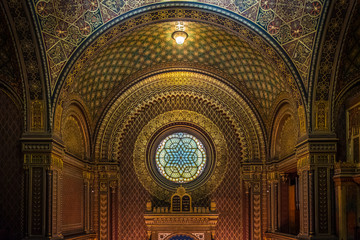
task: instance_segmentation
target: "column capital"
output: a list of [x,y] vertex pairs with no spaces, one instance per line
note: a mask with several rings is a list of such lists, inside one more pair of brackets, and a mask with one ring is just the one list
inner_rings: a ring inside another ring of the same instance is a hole
[[119,176],[119,168],[118,164],[114,163],[100,163],[102,164],[98,164],[94,167],[95,171],[99,174],[99,179],[102,180],[118,180]]
[[337,151],[337,141],[339,140],[332,135],[327,135],[325,136],[310,136],[297,144],[296,147],[296,156],[298,159],[312,153],[336,153]]
[[266,180],[266,165],[262,164],[247,163],[243,163],[241,167],[241,175],[244,181],[260,181],[264,179],[265,178]]
[[24,153],[24,168],[27,169],[32,166],[40,167],[44,167],[47,169],[57,169],[61,170],[63,167],[64,151],[64,147],[63,143],[59,140],[54,139],[51,135],[24,135],[21,139],[22,152]]

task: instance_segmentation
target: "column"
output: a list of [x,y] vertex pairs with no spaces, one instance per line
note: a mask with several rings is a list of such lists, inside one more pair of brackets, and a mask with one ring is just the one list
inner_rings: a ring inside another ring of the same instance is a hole
[[336,150],[336,139],[330,138],[323,138],[325,139],[314,138],[308,139],[297,146],[296,156],[298,160],[297,166],[299,178],[300,190],[300,232],[298,236],[301,239],[337,239],[334,235],[334,215],[332,211],[334,191],[332,184],[333,169],[334,165]]
[[50,138],[33,140],[22,138],[22,150],[24,154],[25,186],[25,199],[26,203],[25,216],[25,237],[31,239],[33,238],[38,239],[59,239],[63,238],[61,231],[61,196],[59,192],[61,188],[61,177],[63,165],[63,146],[59,143]]
[[279,229],[280,223],[279,225],[280,217],[279,219],[280,211],[280,184],[279,175],[275,167],[273,166],[269,166],[269,170],[271,170],[271,171],[267,173],[267,179],[269,187],[269,194],[268,194],[270,199],[268,208],[271,210],[269,210],[270,216],[270,232],[277,232],[281,229]]
[[85,223],[84,229],[85,233],[89,234],[90,233],[94,233],[92,222],[93,224],[92,217],[93,219],[92,209],[93,189],[94,174],[90,166],[89,165],[87,171],[83,171],[84,185],[84,225]]
[[[245,193],[247,197],[243,200],[242,204],[246,204],[244,205],[250,207],[244,211],[248,211],[249,217],[248,221],[249,231],[249,239],[263,239],[263,234],[266,229],[262,227],[262,223],[266,220],[267,211],[262,208],[262,202],[267,200],[262,198],[266,194],[266,190],[262,185],[264,178],[266,179],[266,174],[264,170],[265,169],[264,165],[260,164],[243,164],[242,169],[242,174],[243,182],[247,185],[249,190],[248,193]],[[250,201],[247,204],[247,198]],[[265,191],[265,193],[262,192]]]
[[118,225],[117,217],[118,219],[117,210],[117,201],[119,181],[119,168],[117,164],[111,163],[102,163],[97,166],[98,177],[99,185],[99,221],[99,240],[117,239],[117,223]]

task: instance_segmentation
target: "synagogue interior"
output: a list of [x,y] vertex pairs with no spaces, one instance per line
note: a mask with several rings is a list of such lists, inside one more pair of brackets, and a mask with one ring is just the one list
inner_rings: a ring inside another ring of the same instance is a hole
[[39,239],[101,240],[293,240],[297,239],[348,240],[360,239],[360,0],[212,0],[184,1],[146,0],[0,0],[0,240]]

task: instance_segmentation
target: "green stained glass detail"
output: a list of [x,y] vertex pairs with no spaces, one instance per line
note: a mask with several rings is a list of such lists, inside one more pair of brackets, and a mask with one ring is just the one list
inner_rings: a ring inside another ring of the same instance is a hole
[[206,161],[206,156],[205,149],[202,143],[195,137],[187,133],[180,132],[169,135],[161,141],[157,149],[155,158],[157,167],[162,176],[163,176],[169,180],[178,183],[184,183],[189,182],[196,179],[203,171],[205,167]]

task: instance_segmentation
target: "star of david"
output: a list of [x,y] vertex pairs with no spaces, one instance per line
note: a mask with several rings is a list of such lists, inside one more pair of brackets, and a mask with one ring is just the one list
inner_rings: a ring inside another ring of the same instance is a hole
[[165,158],[167,163],[165,167],[169,167],[172,171],[173,172],[178,172],[182,177],[185,172],[189,172],[195,168],[196,170],[197,168],[196,161],[198,156],[196,154],[197,148],[193,148],[190,144],[186,143],[184,143],[181,138],[178,143],[172,145],[172,147],[170,148],[165,149],[166,153]]
[[194,179],[201,173],[203,169],[205,164],[206,158],[202,144],[198,142],[198,140],[192,136],[184,133],[179,132],[167,137],[160,145],[157,154],[157,165],[160,172],[163,176],[172,181],[178,182],[186,182],[190,181]]

